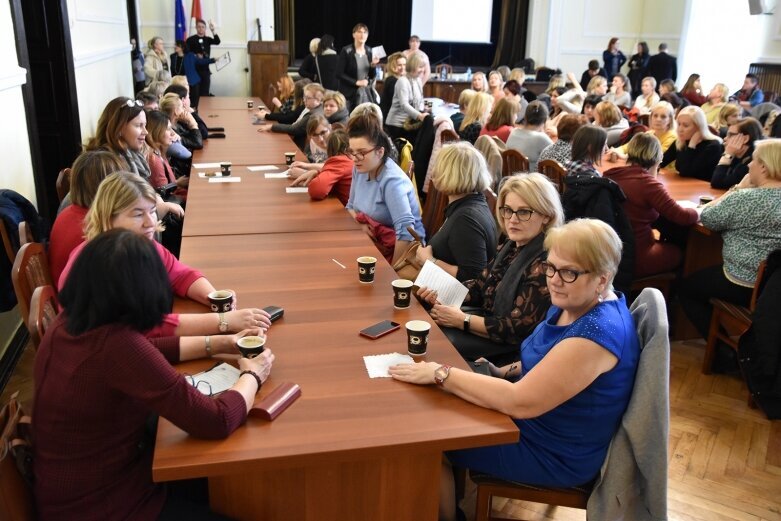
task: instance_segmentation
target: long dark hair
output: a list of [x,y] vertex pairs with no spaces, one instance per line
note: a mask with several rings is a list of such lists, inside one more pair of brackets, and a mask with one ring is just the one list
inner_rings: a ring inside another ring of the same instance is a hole
[[127,325],[141,333],[161,324],[165,314],[171,311],[173,297],[168,274],[152,241],[145,237],[125,229],[114,229],[101,234],[88,242],[75,261],[59,297],[66,316],[66,329],[70,335],[76,336],[104,325],[117,323]]
[[324,34],[321,38],[317,48],[316,54],[321,55],[327,50],[334,48],[334,42],[335,40],[333,36],[329,34]]

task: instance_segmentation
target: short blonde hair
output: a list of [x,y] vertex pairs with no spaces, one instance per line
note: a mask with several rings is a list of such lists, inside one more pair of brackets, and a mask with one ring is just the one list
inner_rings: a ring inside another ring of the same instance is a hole
[[84,220],[84,234],[87,242],[100,234],[113,228],[113,220],[118,214],[132,206],[138,198],[142,198],[156,204],[156,193],[150,184],[138,175],[125,171],[118,171],[105,178],[100,184],[92,204]]
[[391,54],[392,55],[388,56],[385,72],[387,76],[398,77],[395,72],[395,68],[399,59],[403,57],[406,61],[406,57],[403,53],[399,51]]
[[458,100],[458,104],[461,109],[468,107],[469,103],[477,93],[477,92],[469,88],[463,90],[459,95]]
[[323,104],[327,101],[333,101],[337,104],[338,110],[344,109],[346,105],[346,98],[341,92],[337,91],[326,90],[323,99]]
[[494,98],[489,94],[485,92],[477,92],[467,107],[464,118],[458,130],[463,130],[473,123],[478,122],[482,127],[486,123]]
[[309,46],[309,50],[312,55],[313,53],[313,55],[317,53],[318,46],[320,42],[320,38],[312,38],[314,39],[310,40]]
[[729,96],[729,90],[727,86],[725,84],[721,83],[716,83],[713,88],[718,88],[721,93],[720,101],[723,103],[727,103]]
[[768,138],[770,139],[759,140],[755,142],[754,146],[753,159],[761,162],[766,167],[768,178],[776,181],[781,180],[781,139],[777,138]]
[[374,117],[378,119],[381,127],[383,123],[383,115],[379,105],[369,102],[365,102],[358,105],[354,108],[350,114],[350,119],[356,116],[363,115],[369,115]]
[[559,254],[574,261],[584,269],[595,275],[605,274],[609,276],[608,284],[612,286],[612,281],[618,269],[622,254],[622,243],[617,233],[606,223],[597,219],[575,219],[560,227],[550,230],[547,234],[543,245],[547,251],[555,251]]
[[611,127],[619,123],[622,118],[621,112],[615,103],[608,101],[600,101],[595,108],[595,112],[599,117],[600,126],[607,128]]
[[549,178],[539,173],[516,174],[505,179],[501,186],[496,205],[496,218],[502,232],[506,234],[506,230],[499,209],[504,206],[508,194],[513,193],[522,198],[531,210],[549,218],[548,222],[543,227],[543,232],[547,233],[551,229],[560,226],[564,221],[564,214],[559,193]]
[[661,161],[663,152],[660,141],[654,135],[647,133],[639,133],[634,135],[627,145],[626,152],[628,157],[626,162],[640,166],[646,169],[650,168],[657,164]]
[[675,130],[676,128],[675,109],[669,102],[665,101],[660,101],[651,109],[650,113],[652,116],[654,112],[663,110],[667,113],[669,122],[668,129],[666,130]]
[[487,88],[487,79],[486,75],[482,72],[478,71],[473,74],[472,79],[473,80],[478,77],[482,77],[482,81],[483,89],[479,92],[485,92]]
[[186,76],[184,75],[176,75],[171,78],[171,85],[177,85],[189,88],[189,83]]
[[607,85],[607,80],[605,77],[597,75],[597,76],[592,77],[588,84],[586,90],[588,94],[593,94],[596,88],[602,84]]
[[550,95],[553,91],[554,92],[557,88],[562,87],[566,88],[566,81],[563,75],[559,74],[555,74],[550,77],[548,84],[546,88],[545,93]]
[[319,94],[320,101],[322,101],[326,91],[322,85],[318,83],[308,83],[304,88],[304,94],[309,93],[314,93]]
[[159,104],[160,110],[166,114],[173,123],[176,111],[183,107],[183,103],[180,97],[176,94],[171,92],[172,93],[165,94],[160,100]]
[[483,191],[490,185],[491,179],[485,159],[480,152],[468,143],[464,142],[457,142],[443,147],[437,156],[432,179],[437,190],[449,195],[457,195]]
[[427,62],[423,54],[419,51],[414,51],[407,56],[406,70],[408,75],[412,77],[416,74],[419,67],[426,64]]
[[518,83],[522,85],[525,79],[526,74],[524,69],[519,67],[511,69],[510,75],[508,80],[514,80],[518,82]]
[[728,118],[734,115],[739,115],[741,112],[741,108],[736,104],[732,103],[728,103],[723,106],[719,112],[718,119],[718,123],[720,127],[729,126],[727,122]]

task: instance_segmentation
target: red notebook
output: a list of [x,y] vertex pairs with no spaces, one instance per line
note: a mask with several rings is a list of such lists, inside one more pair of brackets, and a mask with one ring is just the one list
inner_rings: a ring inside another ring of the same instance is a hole
[[301,389],[297,384],[290,382],[283,382],[275,388],[266,396],[255,403],[249,411],[249,415],[262,418],[269,421],[273,420],[283,412],[288,407],[300,397],[301,393]]

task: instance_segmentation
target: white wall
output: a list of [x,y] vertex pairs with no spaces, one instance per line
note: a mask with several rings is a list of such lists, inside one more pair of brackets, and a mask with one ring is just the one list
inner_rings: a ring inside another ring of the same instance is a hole
[[[212,48],[212,57],[218,57],[226,52],[230,52],[231,62],[227,67],[218,72],[212,64],[211,90],[213,94],[227,96],[247,96],[250,90],[249,75],[245,70],[248,66],[247,53],[247,40],[257,39],[256,18],[260,18],[263,40],[274,40],[274,19],[273,0],[201,0],[204,19],[213,21],[221,41],[220,45]],[[140,46],[145,51],[149,40],[156,35],[163,38],[166,50],[169,54],[173,52],[174,34],[174,2],[161,2],[157,0],[140,0],[139,18]],[[186,14],[189,18],[190,2],[184,2]],[[195,33],[193,23],[187,36]]]

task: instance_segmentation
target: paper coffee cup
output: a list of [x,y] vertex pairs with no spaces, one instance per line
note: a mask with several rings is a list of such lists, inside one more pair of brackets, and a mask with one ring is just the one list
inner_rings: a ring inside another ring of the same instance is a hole
[[399,309],[405,309],[410,307],[413,282],[405,279],[398,279],[391,282],[394,294],[394,308]]
[[377,259],[375,257],[366,256],[357,258],[358,267],[359,281],[362,283],[372,283],[374,279]]
[[285,162],[287,166],[289,166],[294,162],[295,158],[295,152],[289,152],[285,153]]
[[233,310],[235,306],[235,296],[233,292],[229,290],[217,290],[209,293],[207,297],[210,303],[211,311],[214,312],[228,312]]
[[231,171],[232,163],[230,162],[222,162],[221,164],[220,162],[221,174],[223,176],[229,176],[231,175]]
[[253,358],[264,352],[266,338],[259,336],[245,336],[237,340],[237,347],[244,358]]
[[427,351],[428,337],[431,328],[431,324],[425,321],[419,320],[414,320],[406,323],[405,325],[408,337],[408,353],[412,356],[421,356],[425,355]]

